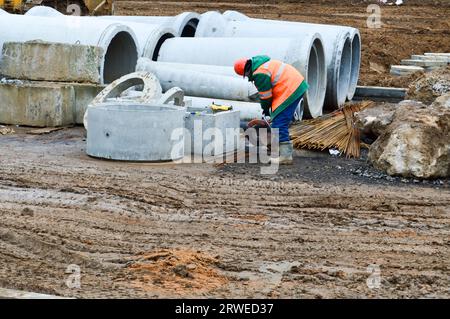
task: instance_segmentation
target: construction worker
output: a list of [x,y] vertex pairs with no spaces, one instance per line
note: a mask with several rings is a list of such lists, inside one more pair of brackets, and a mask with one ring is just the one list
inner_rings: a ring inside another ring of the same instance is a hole
[[292,66],[264,55],[249,58],[243,58],[236,61],[234,65],[234,69],[236,73],[245,77],[254,83],[259,92],[259,96],[264,116],[270,116],[271,120],[271,127],[279,129],[279,157],[270,159],[272,163],[276,162],[280,164],[292,164],[293,160],[293,147],[289,135],[289,126],[293,118],[295,112],[304,95],[308,88],[308,85],[303,76]]

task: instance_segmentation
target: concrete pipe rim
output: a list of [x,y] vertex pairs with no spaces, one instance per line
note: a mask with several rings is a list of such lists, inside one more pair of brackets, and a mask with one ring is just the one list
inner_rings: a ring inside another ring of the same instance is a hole
[[296,38],[291,38],[290,55],[285,57],[284,61],[292,65],[301,72],[309,86],[309,88],[305,94],[305,116],[315,118],[323,114],[323,107],[326,94],[327,74],[324,46],[321,35],[313,32],[311,33],[302,34],[303,40],[301,41]]
[[220,12],[216,11],[209,11],[202,14],[196,30],[195,37],[223,37],[226,29],[227,21]]
[[93,108],[93,110],[111,111],[118,112],[137,112],[152,113],[163,112],[161,113],[185,112],[185,109],[179,106],[166,105],[162,104],[154,103],[148,103],[129,101],[110,101],[97,104]]
[[351,38],[347,37],[344,43],[340,62],[339,66],[339,70],[337,86],[337,101],[339,106],[343,105],[346,102],[349,90],[350,82],[351,69],[352,49]]
[[174,22],[172,26],[180,37],[195,37],[196,31],[201,18],[201,15],[195,12],[185,12],[176,16]]
[[341,32],[336,39],[340,45],[336,45],[333,54],[331,70],[329,70],[328,76],[327,95],[325,107],[327,111],[334,111],[346,102],[350,78],[351,60],[351,47],[350,32]]
[[352,49],[351,70],[349,88],[347,99],[352,100],[355,94],[358,82],[360,69],[361,59],[361,37],[359,31],[355,28],[355,32],[352,38]]
[[310,86],[305,95],[305,99],[307,107],[305,108],[306,114],[313,118],[320,117],[323,113],[323,108],[326,94],[327,74],[324,46],[321,38],[319,34],[315,34],[313,38],[306,67],[305,79]]
[[101,73],[101,84],[109,84],[124,75],[134,72],[139,55],[140,50],[136,36],[132,29],[124,25],[117,23],[113,23],[103,33],[97,45],[104,49],[100,73]]
[[[151,34],[147,40],[143,51],[142,56],[151,59],[153,62],[158,60],[160,50],[164,42],[168,39],[174,38],[180,36],[173,28],[167,27],[157,27]],[[137,65],[137,60],[136,63]]]
[[36,6],[34,7],[33,7],[24,14],[26,16],[31,16],[50,17],[57,17],[62,16],[64,15],[52,7],[44,6]]
[[234,10],[227,10],[222,14],[225,19],[229,21],[242,21],[249,20],[250,18],[244,14],[238,11]]

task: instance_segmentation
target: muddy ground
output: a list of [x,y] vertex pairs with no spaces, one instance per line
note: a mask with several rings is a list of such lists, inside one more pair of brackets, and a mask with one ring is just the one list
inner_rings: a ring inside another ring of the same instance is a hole
[[[14,128],[16,133],[0,136],[0,287],[26,290],[80,298],[121,297],[263,297],[308,298],[449,297],[450,237],[450,193],[448,180],[422,182],[388,177],[370,168],[365,159],[349,160],[303,152],[296,157],[294,166],[281,169],[278,175],[261,175],[259,164],[239,164],[140,164],[98,160],[85,155],[84,129],[78,127],[36,136],[24,133],[29,129]],[[81,269],[81,288],[73,288],[76,281],[68,270],[69,264]],[[369,289],[367,280],[380,287]]]
[[252,17],[288,20],[317,23],[338,24],[356,27],[360,30],[362,39],[362,60],[360,85],[378,85],[383,86],[406,87],[412,79],[408,77],[394,77],[389,74],[390,66],[394,64],[400,64],[400,60],[410,58],[412,54],[422,54],[426,52],[450,52],[450,0],[405,0],[405,6],[381,6],[381,15],[382,29],[371,29],[367,27],[367,20],[369,16],[367,9],[368,5],[378,1],[350,0],[303,0],[281,1],[260,0],[243,2],[226,0],[218,1],[126,1],[119,0],[116,5],[118,15],[172,15],[187,11],[195,11],[200,13],[210,10],[238,10]]

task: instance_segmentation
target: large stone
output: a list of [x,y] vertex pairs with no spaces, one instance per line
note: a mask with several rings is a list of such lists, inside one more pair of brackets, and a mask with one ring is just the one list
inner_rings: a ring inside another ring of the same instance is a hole
[[8,42],[4,43],[2,54],[2,60],[0,66],[0,74],[8,78],[15,79],[42,81],[69,82],[94,83],[95,84],[101,82],[100,70],[102,58],[102,49],[98,47],[74,44],[53,43],[38,41],[31,41],[29,42]]
[[436,105],[428,107],[420,103],[416,103],[408,101],[399,104],[395,112],[392,123],[386,128],[381,136],[371,145],[369,153],[369,159],[375,167],[386,172],[390,175],[397,175],[406,177],[425,178],[437,178],[450,176],[450,109]]
[[433,102],[432,107],[441,107],[445,108],[450,109],[450,92],[439,97]]
[[82,123],[84,112],[87,106],[103,87],[96,85],[48,82],[24,82],[15,80],[13,81],[3,81],[0,84],[0,123],[7,124],[40,127],[55,127]]
[[373,137],[377,137],[381,135],[392,122],[395,111],[397,107],[397,104],[389,103],[379,103],[374,105],[354,114],[355,120],[356,125],[360,128],[362,133],[367,136]]
[[100,85],[80,84],[76,83],[72,83],[73,88],[74,92],[74,118],[75,124],[83,124],[83,118],[88,106],[93,100],[106,86]]

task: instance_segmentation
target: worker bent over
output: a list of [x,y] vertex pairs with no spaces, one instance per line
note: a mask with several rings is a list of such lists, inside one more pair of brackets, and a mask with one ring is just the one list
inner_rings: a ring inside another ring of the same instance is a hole
[[258,91],[264,116],[270,116],[271,120],[271,128],[278,128],[279,134],[280,150],[278,158],[272,158],[271,161],[281,164],[292,164],[293,160],[293,148],[289,136],[289,126],[294,116],[294,114],[308,88],[308,85],[303,76],[292,66],[284,63],[280,61],[271,59],[267,56],[262,55],[253,57],[250,59],[244,58],[235,62],[234,69],[237,74],[248,77],[249,81],[253,81]]

